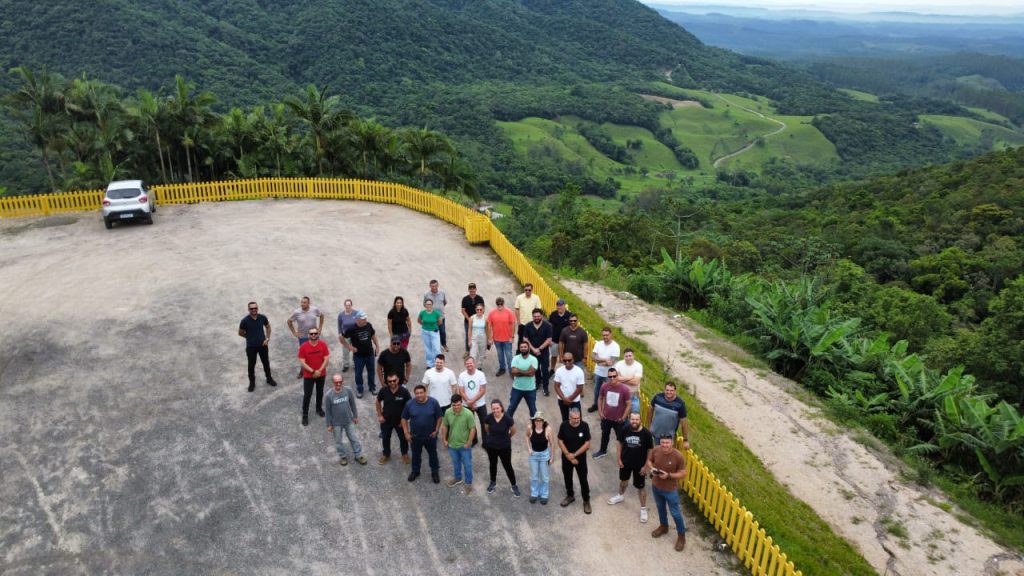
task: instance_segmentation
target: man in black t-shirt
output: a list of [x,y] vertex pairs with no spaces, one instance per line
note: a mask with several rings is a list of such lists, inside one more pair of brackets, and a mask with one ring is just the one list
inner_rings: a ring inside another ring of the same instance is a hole
[[538,369],[535,375],[538,390],[543,390],[544,396],[549,396],[550,364],[549,351],[553,338],[552,326],[544,319],[543,312],[540,308],[535,308],[532,313],[533,321],[523,326],[523,337],[527,340],[531,352],[538,360]]
[[556,309],[552,311],[548,319],[552,329],[552,342],[550,348],[550,372],[553,374],[558,367],[558,362],[560,358],[559,340],[563,330],[569,325],[569,318],[570,314],[567,308],[566,302],[562,299],[558,299],[556,303]]
[[378,377],[381,382],[386,382],[386,377],[390,374],[394,374],[398,376],[400,385],[407,385],[411,374],[411,357],[408,351],[401,346],[402,337],[397,335],[391,338],[389,348],[380,352],[377,361],[377,373]]
[[375,371],[374,360],[379,349],[373,326],[367,320],[366,312],[359,311],[356,317],[356,324],[345,331],[343,335],[346,341],[341,342],[343,346],[353,352],[353,361],[355,369],[355,374],[357,398],[363,398],[363,372],[365,371],[370,394],[374,395],[376,391]]
[[266,316],[258,312],[258,306],[256,302],[248,302],[248,308],[249,314],[242,319],[239,326],[238,334],[246,340],[247,367],[249,384],[248,391],[253,393],[255,386],[255,362],[258,355],[264,370],[267,384],[271,386],[277,386],[271,374],[268,353],[268,346],[271,334],[271,326]]
[[573,408],[569,413],[568,421],[563,421],[560,427],[557,438],[561,453],[562,469],[566,491],[566,496],[559,505],[566,507],[575,502],[572,476],[574,469],[579,477],[581,495],[583,499],[583,509],[586,514],[591,514],[590,492],[587,474],[587,454],[591,441],[591,436],[588,424],[582,421],[579,409]]
[[468,294],[462,298],[461,305],[461,313],[464,320],[464,334],[465,352],[468,354],[470,350],[470,326],[471,318],[476,312],[476,305],[485,305],[483,297],[477,294],[477,288],[475,283],[468,284]]
[[646,506],[645,478],[649,471],[648,465],[654,445],[652,435],[642,424],[640,413],[632,412],[620,438],[618,454],[619,476],[620,483],[618,493],[607,501],[609,505],[621,503],[624,499],[624,495],[631,476],[633,480],[633,486],[637,488],[640,504],[640,523],[646,523],[648,519],[648,512]]
[[403,463],[410,463],[408,439],[407,441],[401,427],[402,415],[405,405],[411,398],[409,391],[399,383],[399,375],[392,373],[387,373],[382,387],[377,396],[375,404],[378,421],[380,425],[382,444],[382,455],[378,462],[382,465],[387,463],[390,459],[391,453],[391,440],[392,432],[397,432]]

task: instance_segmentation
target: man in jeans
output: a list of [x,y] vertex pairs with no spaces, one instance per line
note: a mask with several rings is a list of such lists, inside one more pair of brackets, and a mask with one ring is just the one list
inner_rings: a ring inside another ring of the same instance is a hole
[[382,442],[382,455],[378,463],[384,465],[390,460],[391,452],[391,440],[392,432],[397,432],[402,460],[406,463],[410,462],[408,442],[401,428],[402,413],[407,402],[411,400],[410,394],[406,388],[400,384],[399,374],[389,373],[384,378],[385,385],[381,389],[377,396],[375,404],[380,430]]
[[676,551],[683,551],[686,541],[685,534],[686,530],[684,521],[680,510],[679,482],[687,476],[686,460],[683,454],[673,447],[673,437],[664,434],[659,440],[659,444],[652,450],[648,465],[653,475],[652,490],[659,518],[659,526],[651,534],[653,538],[658,538],[668,532],[668,522],[667,513],[671,513],[677,529]]
[[487,321],[491,328],[491,344],[495,347],[498,358],[498,370],[494,377],[502,376],[506,371],[506,367],[510,364],[512,357],[512,343],[517,328],[515,312],[505,307],[505,300],[499,296],[496,300],[496,307],[488,315]]
[[328,432],[333,433],[336,448],[339,458],[339,464],[344,467],[348,462],[347,454],[344,444],[344,438],[347,436],[352,448],[354,459],[363,466],[368,462],[362,454],[362,448],[358,438],[357,426],[359,421],[355,399],[351,391],[343,386],[343,378],[340,373],[332,376],[333,389],[328,391],[325,397],[325,403],[326,413],[325,420]]
[[300,346],[298,354],[303,381],[304,392],[302,407],[302,425],[307,427],[309,403],[315,388],[316,394],[316,412],[318,416],[325,417],[322,407],[323,392],[326,372],[328,367],[330,352],[326,343],[322,342],[319,338],[319,328],[312,328],[307,333],[309,339]]
[[535,375],[539,365],[536,357],[531,355],[529,349],[529,344],[524,340],[519,343],[519,354],[511,360],[511,371],[513,379],[508,412],[509,417],[514,419],[514,414],[520,402],[525,399],[527,403],[531,419],[536,413],[536,384]]
[[420,475],[422,451],[425,447],[428,454],[432,480],[436,484],[440,483],[439,464],[437,453],[437,438],[441,425],[443,413],[437,401],[427,395],[426,387],[421,384],[414,388],[414,400],[406,403],[402,413],[402,425],[404,433],[413,453],[411,465],[412,470],[407,480],[413,483]]
[[600,450],[593,455],[595,460],[602,458],[606,455],[611,429],[615,430],[617,440],[621,442],[623,433],[622,429],[630,406],[630,392],[628,387],[618,381],[617,369],[611,368],[608,373],[608,380],[602,387],[598,401],[601,431]]
[[560,504],[564,508],[575,502],[573,483],[573,470],[578,475],[580,484],[580,492],[583,499],[583,509],[586,514],[591,514],[590,494],[586,454],[589,449],[591,441],[591,436],[588,424],[582,421],[581,414],[579,408],[574,408],[569,411],[568,420],[561,424],[558,434],[558,442],[562,457],[562,470],[567,494]]
[[452,460],[454,472],[453,477],[447,483],[448,488],[454,487],[465,482],[464,492],[467,496],[473,491],[472,450],[472,445],[476,432],[474,413],[469,410],[464,409],[461,395],[457,393],[452,395],[451,406],[445,413],[442,420],[441,436]]
[[356,314],[356,324],[344,333],[345,339],[341,340],[342,345],[347,349],[352,352],[355,369],[356,391],[358,398],[362,398],[364,389],[363,385],[364,371],[371,396],[376,394],[375,367],[375,358],[380,349],[373,326],[368,322],[366,313],[361,311]]

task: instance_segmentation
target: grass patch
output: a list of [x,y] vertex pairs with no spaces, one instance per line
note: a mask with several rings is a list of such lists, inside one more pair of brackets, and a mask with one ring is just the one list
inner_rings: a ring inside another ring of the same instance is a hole
[[[849,543],[839,536],[805,503],[793,496],[765,467],[735,434],[702,407],[691,395],[682,392],[688,404],[692,443],[703,460],[726,485],[731,492],[752,512],[765,530],[804,574],[832,575],[877,574],[870,565]],[[614,337],[621,347],[633,347],[637,357],[645,366],[644,388],[648,393],[659,390],[666,377],[660,361],[652,357],[646,345],[615,330]],[[597,313],[559,283],[547,269],[535,262],[537,269],[559,295],[566,299],[571,309],[580,316],[582,323],[592,329],[606,323]]]
[[844,93],[856,100],[877,103],[879,102],[879,97],[873,94],[861,91],[850,89],[838,89],[839,91]]
[[[970,486],[957,482],[942,474],[935,474],[932,480],[952,501],[958,507],[969,514],[954,513],[955,517],[964,524],[980,528],[997,542],[1015,549],[1020,552],[1024,552],[1024,532],[1021,528],[1022,524],[1022,516],[1009,511],[1000,506],[979,498],[971,491]],[[950,506],[944,503],[934,503],[939,507],[945,509]]]
[[997,150],[1024,145],[1024,133],[1018,132],[1005,127],[969,118],[939,115],[920,115],[922,123],[931,124],[941,131],[943,135],[953,139],[961,146],[976,146],[984,140],[991,142],[992,150]]

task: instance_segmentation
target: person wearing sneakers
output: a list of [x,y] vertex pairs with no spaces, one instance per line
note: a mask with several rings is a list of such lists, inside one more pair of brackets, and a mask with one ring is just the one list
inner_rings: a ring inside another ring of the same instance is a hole
[[541,505],[547,505],[549,498],[549,489],[550,467],[553,461],[552,450],[552,432],[542,412],[537,410],[532,417],[529,431],[526,436],[526,442],[528,450],[528,460],[530,465],[531,493],[529,500],[531,504],[540,499]]
[[602,386],[598,400],[598,413],[600,417],[601,437],[599,451],[594,454],[594,460],[602,458],[606,455],[611,429],[615,430],[617,440],[622,441],[622,428],[629,413],[630,401],[630,391],[627,386],[618,381],[618,374],[616,368],[610,368],[608,372],[608,381]]
[[271,375],[268,353],[268,348],[271,332],[271,326],[266,316],[258,312],[259,308],[256,302],[252,301],[247,304],[249,314],[242,319],[239,326],[238,334],[246,340],[247,369],[249,382],[248,391],[253,392],[255,388],[255,363],[258,356],[260,358],[268,386],[274,386],[278,385]]
[[648,464],[653,448],[653,439],[651,433],[642,425],[641,416],[638,412],[632,412],[629,416],[629,423],[623,430],[623,434],[619,441],[618,454],[619,478],[619,492],[608,500],[608,505],[614,505],[622,502],[631,476],[633,485],[637,490],[640,503],[640,522],[645,524],[648,520],[647,497],[645,486],[645,480],[649,470]]
[[686,458],[673,446],[674,438],[669,435],[662,435],[659,440],[659,444],[651,452],[648,463],[652,476],[652,490],[659,518],[659,526],[651,534],[654,539],[668,533],[668,513],[672,514],[677,530],[676,551],[683,551],[686,541],[685,534],[686,528],[680,509],[679,482],[687,476]]
[[586,514],[591,514],[590,494],[587,465],[587,452],[590,448],[591,440],[589,425],[582,421],[581,413],[578,407],[573,407],[568,414],[568,419],[561,424],[558,434],[558,442],[562,457],[562,470],[567,494],[560,505],[566,507],[575,501],[572,476],[574,469],[579,478],[581,498],[583,498],[583,509]]
[[377,395],[375,403],[376,412],[380,428],[380,435],[382,442],[382,455],[378,463],[384,465],[390,460],[391,452],[391,437],[393,432],[397,432],[401,456],[404,463],[409,463],[409,444],[401,429],[402,415],[406,403],[412,399],[409,391],[401,384],[400,375],[393,373],[387,373],[383,379],[385,384]]
[[487,493],[493,493],[496,487],[497,466],[499,459],[511,485],[510,490],[516,498],[520,497],[520,491],[517,485],[515,472],[511,462],[512,437],[516,432],[514,421],[504,411],[504,406],[500,400],[494,398],[491,402],[491,412],[484,421],[483,446],[488,456],[489,466],[489,484],[487,488]]
[[415,481],[420,475],[422,451],[425,447],[428,454],[432,480],[436,484],[440,483],[439,470],[439,463],[437,453],[437,438],[441,424],[443,413],[437,401],[427,395],[426,386],[420,384],[414,388],[414,400],[406,403],[402,413],[402,427],[407,440],[410,444],[412,452],[411,472],[408,478],[409,482]]
[[376,357],[379,352],[379,345],[374,327],[369,323],[365,312],[359,311],[356,316],[356,324],[345,331],[344,338],[340,338],[342,346],[351,352],[354,364],[357,397],[361,399],[364,391],[364,371],[369,392],[373,397],[376,393],[375,366]]
[[445,412],[442,420],[441,435],[444,445],[448,450],[453,466],[453,478],[446,483],[449,488],[465,483],[464,491],[468,496],[473,490],[472,447],[476,432],[476,425],[473,412],[463,407],[463,400],[461,395],[457,393],[451,396],[451,407]]
[[298,355],[303,381],[302,426],[308,426],[308,411],[310,402],[315,386],[316,396],[316,414],[322,418],[325,414],[322,408],[323,393],[326,373],[329,364],[330,352],[327,344],[319,339],[320,332],[318,328],[314,327],[307,332],[308,340],[299,347]]
[[325,399],[325,420],[328,432],[333,433],[340,466],[345,466],[348,462],[347,454],[344,444],[344,437],[347,436],[352,448],[354,459],[363,466],[368,462],[362,454],[362,448],[358,438],[357,426],[359,421],[355,398],[351,391],[343,386],[343,378],[341,374],[335,374],[332,378],[333,388],[327,392]]

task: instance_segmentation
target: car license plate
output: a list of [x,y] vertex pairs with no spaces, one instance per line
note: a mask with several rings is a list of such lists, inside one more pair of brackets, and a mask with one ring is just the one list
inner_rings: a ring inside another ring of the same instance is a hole
[[120,217],[122,219],[129,219],[133,218],[133,214],[127,213],[125,214],[121,214]]

